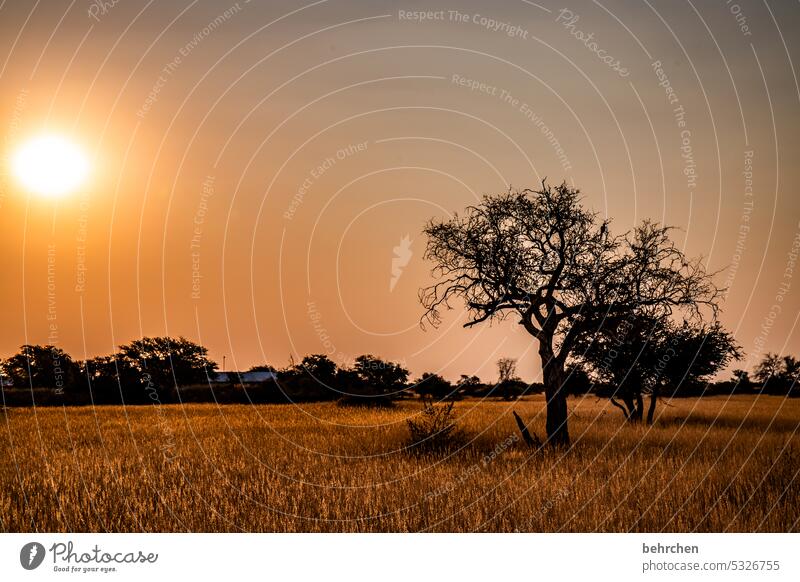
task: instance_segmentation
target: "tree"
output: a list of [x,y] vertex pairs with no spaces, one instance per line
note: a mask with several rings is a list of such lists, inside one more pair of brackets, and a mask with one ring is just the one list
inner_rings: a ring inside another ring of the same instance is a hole
[[747,371],[739,369],[735,369],[732,373],[732,381],[749,386],[751,383],[750,375]]
[[177,387],[207,382],[209,373],[217,369],[217,364],[209,359],[208,349],[183,337],[176,338],[166,337],[145,337],[120,347],[117,359],[125,366],[129,366],[137,375],[145,390],[155,392],[160,400],[172,400],[177,392]]
[[605,327],[592,336],[581,338],[576,344],[574,358],[589,368],[600,381],[610,383],[613,387],[610,396],[612,404],[621,409],[630,422],[642,422],[644,414],[644,395],[651,395],[647,415],[648,425],[653,423],[658,398],[668,387],[672,387],[671,396],[701,392],[702,384],[732,361],[741,357],[741,352],[732,335],[723,329],[717,321],[712,324],[692,324],[686,321],[679,325],[667,317],[658,319],[645,316],[629,316],[616,326]]
[[115,403],[142,403],[147,401],[147,395],[142,388],[143,380],[140,374],[131,366],[129,362],[115,355],[108,355],[93,358],[83,362],[83,373],[89,384],[93,402],[98,404]]
[[20,346],[20,351],[3,362],[2,367],[5,374],[13,383],[14,387],[49,388],[60,394],[65,390],[71,390],[76,384],[79,377],[79,368],[69,355],[60,348],[52,345],[27,345]]
[[461,374],[457,386],[458,393],[463,395],[472,396],[476,395],[485,388],[482,383],[479,377],[475,375],[469,375]]
[[431,220],[426,226],[427,243],[425,257],[434,263],[433,273],[436,283],[420,291],[420,299],[426,310],[421,323],[440,324],[442,310],[452,308],[453,299],[465,302],[469,318],[466,327],[516,314],[525,330],[537,340],[542,365],[547,406],[546,429],[550,444],[569,446],[567,401],[564,387],[565,363],[579,338],[598,329],[608,319],[644,311],[655,317],[667,316],[677,309],[699,319],[706,306],[715,314],[721,291],[715,286],[700,260],[689,260],[669,238],[670,229],[646,220],[632,231],[612,237],[608,222],[582,206],[579,191],[564,184],[552,188],[544,180],[540,190],[528,189],[484,197],[481,203],[448,220]]
[[792,396],[797,394],[797,383],[800,378],[800,360],[788,355],[783,357],[780,379],[780,387],[778,393]]
[[514,389],[517,379],[516,374],[517,360],[513,358],[501,358],[496,361],[498,372],[498,385],[501,393],[506,400],[512,400],[515,392]]
[[352,368],[340,368],[336,377],[336,383],[345,396],[339,399],[340,404],[363,406],[391,406],[393,399],[405,391],[409,372],[399,364],[382,360],[369,354],[357,357]]
[[669,342],[669,346],[664,345],[667,355],[675,353],[664,366],[665,385],[673,388],[671,395],[690,395],[698,392],[701,387],[709,382],[712,376],[722,370],[732,362],[740,360],[743,354],[733,335],[722,327],[718,321],[693,325],[685,320],[680,326],[667,326]]
[[748,372],[740,369],[736,369],[732,371],[731,388],[731,393],[748,393],[752,391],[752,381]]
[[797,379],[798,375],[800,375],[800,360],[788,355],[783,357],[783,367],[782,371],[785,376],[787,380],[793,381]]
[[769,394],[788,395],[793,395],[797,393],[797,382],[800,377],[800,361],[789,355],[781,357],[779,354],[767,353],[756,367],[754,374],[757,381],[762,384],[762,391]]
[[355,360],[353,370],[364,385],[375,394],[389,395],[398,393],[405,389],[409,373],[406,369],[399,364],[382,360],[377,357],[368,354],[359,356]]
[[337,366],[327,355],[321,354],[314,354],[304,357],[300,364],[296,366],[298,370],[308,375],[324,388],[329,389],[334,386],[336,382]]
[[516,373],[517,360],[512,358],[502,358],[496,361],[498,369],[498,375],[500,383],[513,379]]
[[339,396],[338,380],[340,371],[337,366],[326,354],[313,354],[305,357],[300,363],[278,373],[279,385],[284,395],[291,401],[327,400],[333,399]]
[[765,385],[775,376],[779,375],[781,371],[782,365],[781,357],[777,354],[768,352],[757,365],[754,371],[754,376],[757,381]]
[[437,400],[442,400],[454,397],[457,391],[450,382],[438,374],[425,372],[421,377],[414,385],[414,390],[421,396],[429,396]]

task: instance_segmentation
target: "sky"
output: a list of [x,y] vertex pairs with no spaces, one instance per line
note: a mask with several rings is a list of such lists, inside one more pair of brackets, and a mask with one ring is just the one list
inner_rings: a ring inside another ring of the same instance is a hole
[[[267,362],[280,368],[308,353],[326,353],[342,365],[367,352],[406,364],[415,377],[428,370],[453,379],[464,373],[494,379],[498,357],[519,358],[518,373],[527,380],[541,379],[535,341],[512,320],[466,329],[461,308],[447,313],[440,329],[420,328],[419,288],[432,282],[422,229],[430,218],[444,218],[489,194],[563,180],[581,189],[586,205],[613,219],[612,230],[623,233],[647,217],[674,226],[675,241],[691,256],[701,256],[728,292],[721,317],[749,356],[739,367],[749,367],[766,351],[800,354],[800,272],[794,273],[800,244],[798,41],[800,14],[796,2],[761,1],[477,2],[301,2],[6,0],[0,4],[0,293],[0,358],[13,354],[22,343],[55,343],[79,359],[112,352],[118,345],[145,335],[182,335],[208,346],[212,358],[230,370]],[[86,151],[92,166],[86,183],[58,199],[37,196],[21,187],[8,163],[21,143],[41,133],[64,135]]]

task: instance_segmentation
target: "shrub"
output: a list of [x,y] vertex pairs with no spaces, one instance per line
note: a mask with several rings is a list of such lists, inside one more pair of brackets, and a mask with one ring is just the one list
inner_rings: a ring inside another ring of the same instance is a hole
[[451,449],[463,440],[463,434],[457,426],[453,401],[438,405],[434,404],[431,398],[423,397],[423,409],[419,416],[406,421],[410,436],[408,445],[410,449],[417,453],[436,452]]

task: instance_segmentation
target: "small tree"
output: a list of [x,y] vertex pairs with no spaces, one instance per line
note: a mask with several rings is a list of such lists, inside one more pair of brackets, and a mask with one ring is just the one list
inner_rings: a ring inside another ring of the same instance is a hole
[[356,358],[353,369],[363,384],[375,394],[387,395],[400,393],[405,389],[409,374],[408,370],[399,364],[382,360],[372,355],[362,355]]
[[782,365],[782,361],[779,354],[768,352],[757,365],[754,371],[754,376],[757,381],[765,385],[774,377],[780,375]]
[[429,396],[437,400],[443,400],[447,398],[453,398],[457,391],[450,382],[438,374],[425,372],[421,377],[414,385],[414,390],[421,396]]
[[321,354],[314,354],[304,357],[300,364],[296,366],[298,372],[303,373],[309,376],[323,387],[329,389],[336,384],[336,375],[338,371],[337,365],[327,355]]
[[626,318],[617,325],[608,326],[593,336],[582,338],[577,344],[575,359],[590,368],[599,379],[612,385],[611,403],[621,409],[630,422],[642,422],[644,415],[644,395],[651,395],[647,415],[648,425],[653,423],[658,397],[671,387],[670,395],[688,394],[699,392],[699,387],[732,361],[741,357],[741,352],[732,335],[721,327],[719,323],[691,325],[688,321],[679,325],[667,318],[655,318],[644,316],[632,316]]
[[732,373],[732,392],[739,393],[747,393],[752,391],[752,381],[748,372],[740,369],[735,369]]
[[484,387],[479,377],[475,375],[468,375],[462,374],[457,384],[457,390],[460,395],[471,396],[478,394]]
[[513,358],[500,358],[497,362],[499,382],[501,383],[512,379],[515,377],[517,364],[517,360]]
[[399,364],[385,361],[371,355],[362,355],[357,357],[351,369],[341,368],[338,372],[336,378],[337,385],[344,395],[339,400],[340,404],[346,405],[369,406],[391,406],[393,399],[403,394],[405,390],[409,372]]
[[420,299],[426,310],[422,321],[438,326],[442,310],[451,308],[453,300],[463,301],[470,315],[466,327],[515,314],[526,331],[537,340],[542,365],[547,406],[546,432],[551,445],[569,445],[568,418],[564,367],[578,339],[597,330],[609,318],[645,311],[659,318],[681,309],[690,317],[701,318],[703,306],[715,312],[721,291],[715,286],[700,260],[691,260],[669,239],[670,228],[646,221],[629,233],[611,236],[608,222],[582,206],[579,191],[564,184],[552,188],[543,181],[540,190],[512,191],[483,198],[481,203],[450,219],[429,221],[424,230],[427,237],[426,258],[434,263],[434,284],[420,291]]
[[517,360],[513,358],[501,358],[496,361],[498,372],[498,385],[501,393],[506,400],[512,400],[515,395],[515,390],[516,386],[519,382],[516,376]]
[[757,381],[762,384],[762,391],[770,394],[793,395],[797,394],[797,383],[800,378],[800,361],[789,355],[781,357],[779,354],[767,353],[756,367],[754,374]]

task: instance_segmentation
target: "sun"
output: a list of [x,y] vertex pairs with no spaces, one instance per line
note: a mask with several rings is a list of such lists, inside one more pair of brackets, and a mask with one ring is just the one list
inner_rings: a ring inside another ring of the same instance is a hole
[[47,197],[60,197],[80,187],[84,182],[89,172],[89,161],[81,148],[75,143],[59,135],[47,134],[32,138],[20,145],[14,154],[11,163],[14,174],[24,188],[34,193]]

